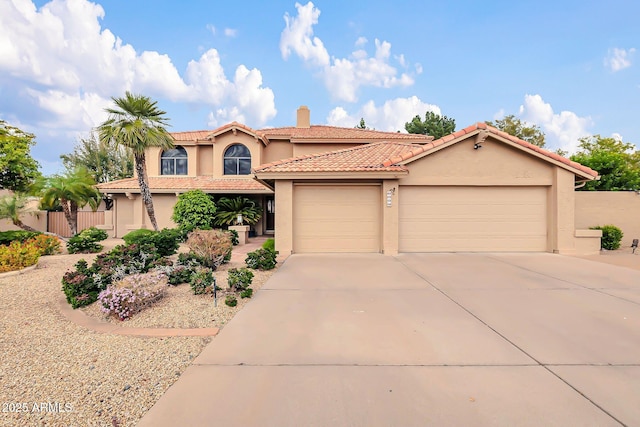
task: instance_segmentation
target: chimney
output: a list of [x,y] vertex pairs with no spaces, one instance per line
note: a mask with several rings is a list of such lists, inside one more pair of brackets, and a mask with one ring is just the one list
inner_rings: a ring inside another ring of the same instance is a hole
[[308,107],[306,106],[300,106],[297,111],[297,122],[296,127],[299,128],[310,128],[310,111]]

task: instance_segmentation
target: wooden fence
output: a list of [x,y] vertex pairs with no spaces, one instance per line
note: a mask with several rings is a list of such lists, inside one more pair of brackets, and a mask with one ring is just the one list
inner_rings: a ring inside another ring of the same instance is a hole
[[[48,232],[52,232],[64,237],[71,237],[72,234],[63,212],[48,212],[47,229]],[[88,211],[78,211],[78,232],[89,227],[104,224],[104,211],[98,211],[94,212]]]

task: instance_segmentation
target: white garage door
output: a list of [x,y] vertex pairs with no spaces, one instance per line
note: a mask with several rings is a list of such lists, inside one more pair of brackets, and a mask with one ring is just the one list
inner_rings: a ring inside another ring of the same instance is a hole
[[314,185],[294,185],[293,222],[293,251],[297,253],[314,252],[380,252],[381,215],[380,186],[372,185],[328,186]]
[[470,251],[484,252],[499,251],[545,251],[547,247],[547,187],[400,187],[399,222],[399,251],[404,252],[425,252]]

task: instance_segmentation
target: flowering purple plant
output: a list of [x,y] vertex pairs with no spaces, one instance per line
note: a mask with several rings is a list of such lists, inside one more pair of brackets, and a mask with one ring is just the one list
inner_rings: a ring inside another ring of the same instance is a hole
[[151,273],[127,276],[121,280],[109,286],[98,295],[98,299],[101,305],[101,310],[107,314],[114,315],[121,320],[125,320],[162,298],[164,296],[167,283],[167,278],[165,274],[156,271]]

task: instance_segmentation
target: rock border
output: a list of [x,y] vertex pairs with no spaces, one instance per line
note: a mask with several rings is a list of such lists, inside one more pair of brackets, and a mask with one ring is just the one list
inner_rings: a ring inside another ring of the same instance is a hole
[[99,333],[129,336],[144,337],[185,337],[208,336],[216,336],[219,332],[219,328],[136,328],[123,327],[99,320],[89,316],[80,310],[75,310],[69,305],[64,297],[59,299],[60,310],[66,319],[79,326]]

